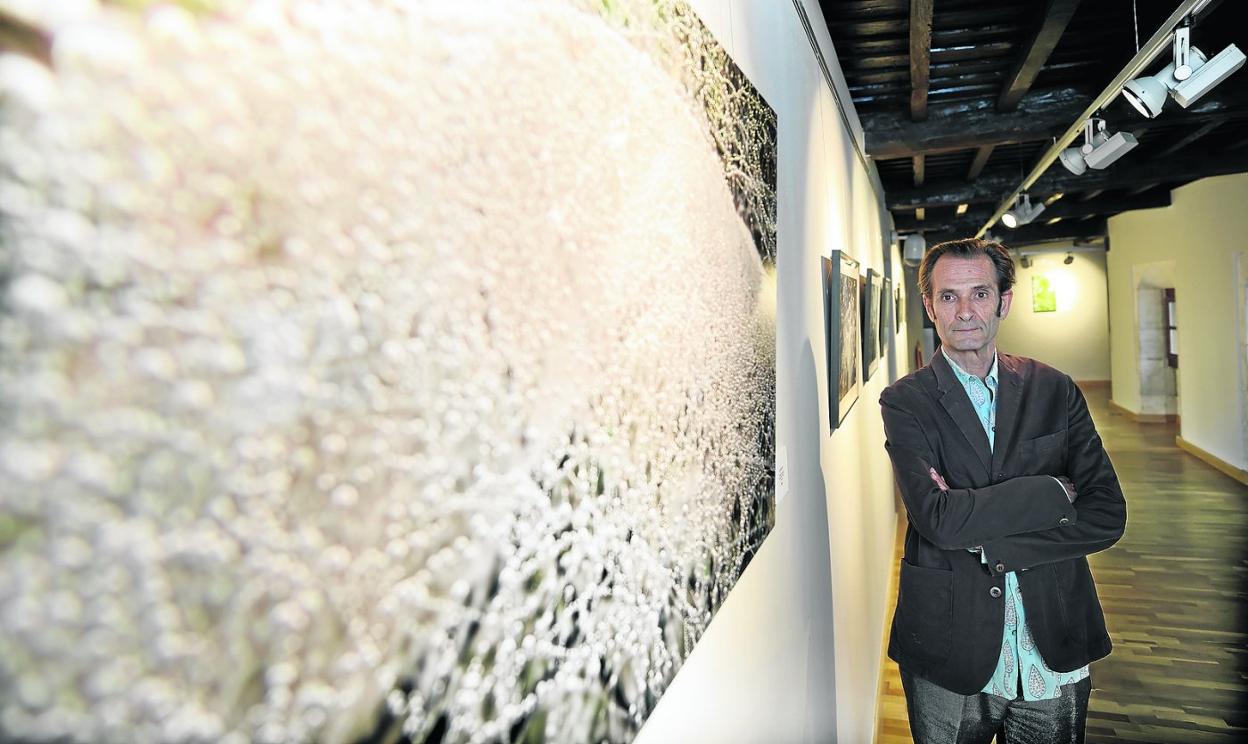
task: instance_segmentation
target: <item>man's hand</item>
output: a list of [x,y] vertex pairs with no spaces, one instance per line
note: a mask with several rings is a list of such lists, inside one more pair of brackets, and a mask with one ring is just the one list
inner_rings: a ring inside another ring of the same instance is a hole
[[940,474],[933,468],[929,468],[929,476],[942,491],[948,491],[949,487]]
[[1077,492],[1072,482],[1066,476],[1054,476],[1062,486],[1070,503],[1074,503],[1078,496]]

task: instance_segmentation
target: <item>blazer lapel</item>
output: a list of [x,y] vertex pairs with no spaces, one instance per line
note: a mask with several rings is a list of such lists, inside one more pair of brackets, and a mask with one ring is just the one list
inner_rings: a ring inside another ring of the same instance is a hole
[[1018,369],[1018,365],[1014,358],[998,352],[998,395],[996,417],[995,444],[992,454],[992,474],[1001,473],[1004,460],[1012,444],[1016,431],[1023,384],[1023,378]]
[[940,401],[970,445],[984,468],[989,471],[991,478],[991,448],[983,427],[963,387],[954,374],[943,354],[939,350],[933,356],[930,364],[937,379]]

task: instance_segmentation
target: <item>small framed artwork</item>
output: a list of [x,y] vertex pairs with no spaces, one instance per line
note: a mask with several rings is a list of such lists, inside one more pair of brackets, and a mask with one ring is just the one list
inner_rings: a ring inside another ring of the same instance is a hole
[[902,321],[904,317],[905,313],[904,299],[901,286],[894,287],[895,298],[894,302],[895,308],[894,316],[895,326],[895,332],[899,333]]
[[842,251],[833,250],[830,258],[822,258],[824,292],[826,367],[829,407],[830,430],[835,430],[859,396],[860,390],[859,373],[861,356],[859,263]]
[[862,332],[862,354],[863,382],[869,380],[878,367],[879,356],[880,276],[874,269],[868,269],[865,275],[860,276],[860,308]]
[[892,323],[891,318],[893,310],[892,295],[892,279],[885,276],[882,280],[881,297],[878,325],[879,329],[879,355],[881,359],[885,356],[889,341]]
[[1056,293],[1051,281],[1047,275],[1036,273],[1032,275],[1032,296],[1033,312],[1055,312],[1057,308]]

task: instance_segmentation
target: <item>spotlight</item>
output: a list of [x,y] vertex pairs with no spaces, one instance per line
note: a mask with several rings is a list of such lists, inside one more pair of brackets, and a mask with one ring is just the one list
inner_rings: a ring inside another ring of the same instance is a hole
[[919,265],[926,250],[926,240],[924,236],[918,233],[907,235],[902,238],[902,244],[903,262],[908,265],[914,267]]
[[1043,204],[1032,205],[1029,195],[1023,194],[1016,201],[1015,205],[1002,216],[1001,221],[1007,228],[1013,228],[1030,223],[1046,208]]
[[1245,64],[1246,56],[1232,43],[1203,65],[1195,69],[1191,76],[1172,91],[1172,96],[1182,107],[1186,108]]
[[1072,253],[1068,253],[1064,260],[1063,259],[1063,264],[1067,265],[1071,265],[1074,261]]
[[1084,127],[1084,142],[1081,146],[1065,148],[1058,156],[1064,167],[1075,175],[1083,175],[1088,167],[1100,170],[1106,168],[1139,143],[1129,132],[1120,132],[1111,136],[1107,132],[1104,120],[1092,118],[1086,121]]
[[1124,86],[1122,94],[1133,107],[1147,118],[1154,118],[1160,114],[1168,93],[1185,109],[1244,64],[1246,57],[1233,43],[1210,59],[1197,48],[1190,46],[1190,28],[1182,27],[1175,30],[1173,41],[1173,61],[1155,75],[1133,79]]

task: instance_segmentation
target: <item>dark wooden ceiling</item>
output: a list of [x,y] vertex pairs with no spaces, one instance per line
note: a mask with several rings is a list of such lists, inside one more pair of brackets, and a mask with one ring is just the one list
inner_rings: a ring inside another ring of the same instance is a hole
[[[974,235],[1047,150],[1133,57],[1139,43],[1145,42],[1179,6],[1174,0],[821,0],[821,7],[865,134],[867,153],[877,164],[888,206],[901,232],[923,231],[930,241]],[[1011,231],[998,224],[992,232],[1009,244],[1104,237],[1108,217],[1123,211],[1169,206],[1171,189],[1202,177],[1248,171],[1248,69],[1246,65],[1186,110],[1170,99],[1157,119],[1144,119],[1120,96],[1101,111],[1111,131],[1130,131],[1140,144],[1107,169],[1074,176],[1055,161],[1029,191],[1033,201],[1046,201],[1049,208],[1031,224]],[[1211,57],[1231,42],[1248,51],[1248,2],[1215,0],[1199,10],[1191,32],[1191,43]],[[1168,48],[1145,72],[1156,73],[1171,56]]]

